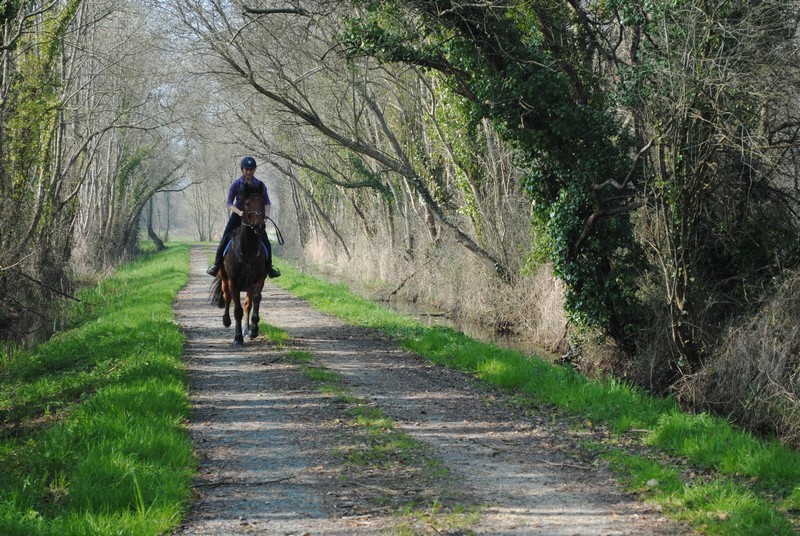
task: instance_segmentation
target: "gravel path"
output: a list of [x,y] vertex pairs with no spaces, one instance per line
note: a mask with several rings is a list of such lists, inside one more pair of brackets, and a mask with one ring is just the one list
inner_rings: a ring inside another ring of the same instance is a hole
[[[207,304],[210,279],[204,272],[209,250],[197,246],[191,250],[190,282],[175,301],[176,316],[187,338],[185,358],[190,375],[193,412],[189,428],[200,460],[193,508],[176,535],[279,534],[347,535],[393,533],[409,525],[394,507],[402,497],[425,497],[445,506],[456,503],[480,514],[455,530],[431,522],[412,525],[414,533],[525,535],[536,534],[687,534],[688,530],[667,520],[650,507],[621,492],[604,464],[586,457],[577,444],[578,436],[550,416],[526,415],[500,394],[466,375],[435,366],[397,348],[371,331],[347,325],[315,310],[272,284],[265,285],[261,320],[288,331],[292,338],[288,347],[278,348],[261,337],[236,350],[232,345],[232,331],[221,326],[221,311]],[[311,382],[301,364],[286,357],[291,349],[310,353],[320,367],[339,374],[341,387],[368,407],[376,408],[393,419],[395,426],[425,446],[426,455],[448,470],[436,487],[403,474],[366,477],[336,454],[356,439],[343,423],[342,405]]]

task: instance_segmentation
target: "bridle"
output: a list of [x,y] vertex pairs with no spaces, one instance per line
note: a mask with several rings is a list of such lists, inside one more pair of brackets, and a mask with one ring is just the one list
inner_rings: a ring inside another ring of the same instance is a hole
[[249,227],[253,229],[259,225],[255,223],[250,223],[250,217],[265,217],[265,211],[247,211],[243,213],[241,225]]
[[[263,219],[266,215],[264,209],[260,210],[247,210],[243,212],[241,220],[241,224],[255,230],[258,224],[252,223],[250,221],[252,217],[259,217]],[[263,207],[263,196],[257,194],[262,200],[261,204]]]

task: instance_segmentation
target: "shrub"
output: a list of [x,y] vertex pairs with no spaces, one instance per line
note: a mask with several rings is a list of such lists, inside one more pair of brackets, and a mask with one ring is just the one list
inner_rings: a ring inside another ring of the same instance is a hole
[[680,400],[695,407],[729,415],[741,424],[753,430],[775,435],[787,444],[800,447],[800,324],[800,274],[793,274],[784,281],[770,301],[754,314],[732,328],[714,354],[714,358],[695,375],[685,378],[680,387]]

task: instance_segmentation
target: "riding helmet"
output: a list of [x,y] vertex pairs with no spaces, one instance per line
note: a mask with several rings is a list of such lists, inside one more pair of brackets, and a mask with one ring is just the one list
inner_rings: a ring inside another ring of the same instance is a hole
[[245,156],[241,161],[240,168],[245,169],[243,168],[247,168],[256,169],[257,166],[254,158],[250,156]]

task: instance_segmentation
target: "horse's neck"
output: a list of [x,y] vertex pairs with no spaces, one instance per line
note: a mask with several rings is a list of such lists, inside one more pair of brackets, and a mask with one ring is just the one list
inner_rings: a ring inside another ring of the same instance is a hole
[[253,228],[249,228],[243,225],[240,229],[240,243],[243,252],[251,252],[257,250],[259,243],[259,237],[257,231]]

